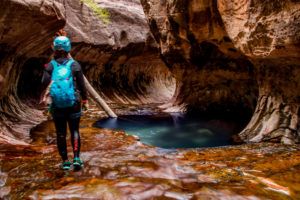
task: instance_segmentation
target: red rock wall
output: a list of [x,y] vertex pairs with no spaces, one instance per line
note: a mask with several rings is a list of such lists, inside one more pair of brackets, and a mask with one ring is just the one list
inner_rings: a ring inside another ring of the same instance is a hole
[[0,29],[0,113],[0,140],[15,143],[23,143],[15,139],[21,139],[29,141],[28,134],[31,127],[39,122],[43,117],[39,111],[31,109],[20,100],[17,94],[17,86],[19,77],[24,63],[31,57],[39,56],[48,49],[51,44],[53,35],[58,29],[63,27],[65,23],[64,18],[64,8],[61,0],[37,1],[28,0],[24,1],[17,1],[2,0],[0,3],[0,20],[1,24]]
[[[166,103],[163,107],[170,111],[195,110],[214,114],[232,114],[237,117],[243,117],[247,113],[255,111],[250,123],[240,135],[245,141],[256,142],[269,140],[290,143],[298,142],[299,136],[299,43],[299,1],[290,0],[285,2],[275,1],[245,0],[241,1],[217,0],[208,1],[204,0],[168,0],[164,1],[142,0],[142,5],[148,21],[146,21],[139,1],[96,1],[100,7],[105,8],[111,13],[111,25],[106,25],[89,10],[84,4],[74,0],[27,1],[14,1],[4,0],[0,2],[1,8],[0,20],[3,25],[0,28],[0,113],[2,138],[26,138],[30,128],[42,118],[41,113],[30,108],[21,101],[18,94],[28,94],[25,87],[17,87],[19,79],[22,86],[30,77],[24,79],[32,69],[24,72],[26,64],[36,59],[37,63],[47,61],[52,52],[50,46],[55,32],[66,24],[65,28],[73,43],[72,56],[80,62],[89,79],[102,95],[111,102],[134,103]],[[37,74],[43,70],[39,68]]]
[[106,8],[111,14],[111,24],[107,25],[82,3],[76,0],[64,0],[38,1],[29,0],[21,1],[4,0],[0,2],[1,7],[0,20],[3,25],[0,28],[0,77],[0,117],[1,121],[0,128],[0,139],[17,143],[21,140],[29,141],[29,134],[30,128],[45,118],[40,111],[27,106],[37,102],[41,88],[40,81],[44,63],[48,63],[52,53],[51,46],[55,32],[62,28],[66,30],[72,42],[72,56],[81,63],[88,79],[109,102],[136,103],[163,103],[168,101],[173,95],[176,84],[172,75],[160,57],[158,47],[150,31],[139,1],[98,1],[100,8]]
[[[225,110],[233,111],[237,109],[244,109],[250,111],[255,107],[256,84],[252,77],[253,69],[252,65],[245,56],[235,49],[233,44],[224,29],[224,25],[221,17],[219,13],[216,1],[159,1],[142,1],[146,15],[152,32],[161,47],[161,53],[178,82],[177,87],[177,94],[173,100],[173,110],[195,110],[208,111],[215,108],[215,113],[222,112]],[[212,107],[212,104],[218,105]]]
[[105,99],[110,102],[131,103],[137,104],[142,103],[165,103],[173,96],[176,83],[165,63],[160,58],[158,46],[151,33],[139,0],[127,1],[122,0],[108,1],[95,1],[101,9],[106,9],[110,14],[110,24],[106,24],[98,17],[94,15],[92,10],[78,1],[70,0],[66,0],[66,17],[67,21],[65,29],[72,41],[73,48],[71,52],[72,56],[82,64],[88,78]]
[[241,134],[243,138],[252,142],[256,142],[268,140],[280,140],[285,143],[290,143],[299,142],[300,130],[299,131],[300,77],[300,34],[300,2],[291,0],[285,1],[267,1],[255,0],[233,1],[219,0],[219,8],[225,27],[236,48],[245,54],[254,65],[255,77],[259,86],[259,96],[256,110],[251,121]]
[[177,95],[174,101],[173,105],[181,108],[186,105],[203,110],[219,107],[224,110],[228,109],[239,110],[239,108],[231,105],[238,105],[242,108],[247,107],[252,109],[254,105],[253,100],[257,99],[257,106],[250,123],[240,135],[245,141],[256,142],[273,140],[288,143],[298,142],[300,133],[299,126],[299,56],[299,1],[271,1],[249,0],[216,0],[208,1],[202,0],[178,1],[170,0],[164,1],[142,0],[142,4],[153,34],[161,47],[161,52],[166,62],[177,79]]

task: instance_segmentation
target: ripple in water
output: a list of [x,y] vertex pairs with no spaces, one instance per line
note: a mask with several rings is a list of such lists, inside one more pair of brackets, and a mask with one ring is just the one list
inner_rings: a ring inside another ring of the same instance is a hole
[[232,144],[232,135],[238,133],[237,124],[231,121],[220,119],[207,120],[202,118],[188,116],[177,113],[173,113],[171,114],[138,115],[128,115],[117,118],[108,118],[102,119],[94,124],[95,127],[119,130],[123,130],[128,134],[134,135],[138,136],[143,143],[154,146],[167,149],[182,148],[212,147],[229,145]]

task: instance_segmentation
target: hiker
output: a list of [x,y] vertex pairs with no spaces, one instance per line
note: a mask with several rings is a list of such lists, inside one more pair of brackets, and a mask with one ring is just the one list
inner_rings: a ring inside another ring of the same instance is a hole
[[53,102],[49,105],[49,110],[52,115],[55,124],[57,137],[57,144],[60,156],[62,157],[62,169],[70,169],[71,165],[70,159],[68,159],[66,138],[67,128],[67,123],[68,123],[71,135],[71,139],[74,155],[73,164],[74,168],[83,166],[83,162],[80,158],[80,138],[79,129],[80,117],[82,113],[82,110],[87,110],[88,105],[87,102],[87,93],[80,64],[76,61],[68,58],[71,47],[70,40],[65,36],[59,36],[54,39],[53,50],[54,48],[54,60],[52,60],[46,65],[42,79],[42,83],[46,88],[50,83],[50,94]]

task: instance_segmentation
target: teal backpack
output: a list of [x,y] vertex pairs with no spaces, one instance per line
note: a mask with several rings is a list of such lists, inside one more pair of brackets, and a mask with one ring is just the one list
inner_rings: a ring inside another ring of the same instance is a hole
[[71,66],[75,61],[71,59],[64,62],[64,63],[60,65],[54,60],[51,61],[51,62],[53,66],[52,79],[52,83],[50,89],[50,94],[53,102],[56,107],[61,108],[71,107],[75,103],[76,97],[75,99],[75,94],[73,82],[73,77],[72,73]]

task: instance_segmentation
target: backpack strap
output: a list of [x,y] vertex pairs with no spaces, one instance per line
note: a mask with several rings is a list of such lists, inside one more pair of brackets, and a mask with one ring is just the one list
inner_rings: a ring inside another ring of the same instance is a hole
[[[53,68],[52,73],[53,74],[54,69],[57,68],[58,64],[55,60],[51,60],[51,61]],[[54,80],[52,74],[51,77],[52,81]]]
[[55,67],[61,65],[65,65],[70,61],[73,59],[69,59],[65,61],[61,64],[57,63],[55,60],[51,60],[51,62],[54,68],[55,65]]
[[76,61],[72,59],[69,59],[65,61],[61,64],[57,63],[55,60],[51,60],[51,62],[53,66],[53,68],[56,68],[57,66],[69,64],[67,63],[71,62],[71,65]]
[[58,64],[55,60],[51,60],[51,62],[53,66],[53,68],[57,67],[58,65]]
[[70,59],[69,59],[65,61],[60,65],[65,65],[70,61],[72,60]]
[[62,64],[67,65],[71,66],[70,67],[70,72],[71,70],[70,77],[72,76],[73,78],[73,74],[72,65],[75,61],[76,60],[70,59],[66,61]]
[[70,61],[70,68],[72,65],[75,61],[76,60],[70,59],[66,61],[62,64],[67,65]]
[[[53,66],[53,71],[51,72],[53,72],[55,68],[59,67],[61,65],[65,65],[69,64],[70,66],[70,68],[71,72],[70,77],[74,75],[73,74],[72,67],[71,68],[72,64],[76,61],[72,59],[69,59],[65,61],[61,64],[57,63],[55,60],[51,60],[51,62]],[[54,80],[53,77],[52,80]]]

